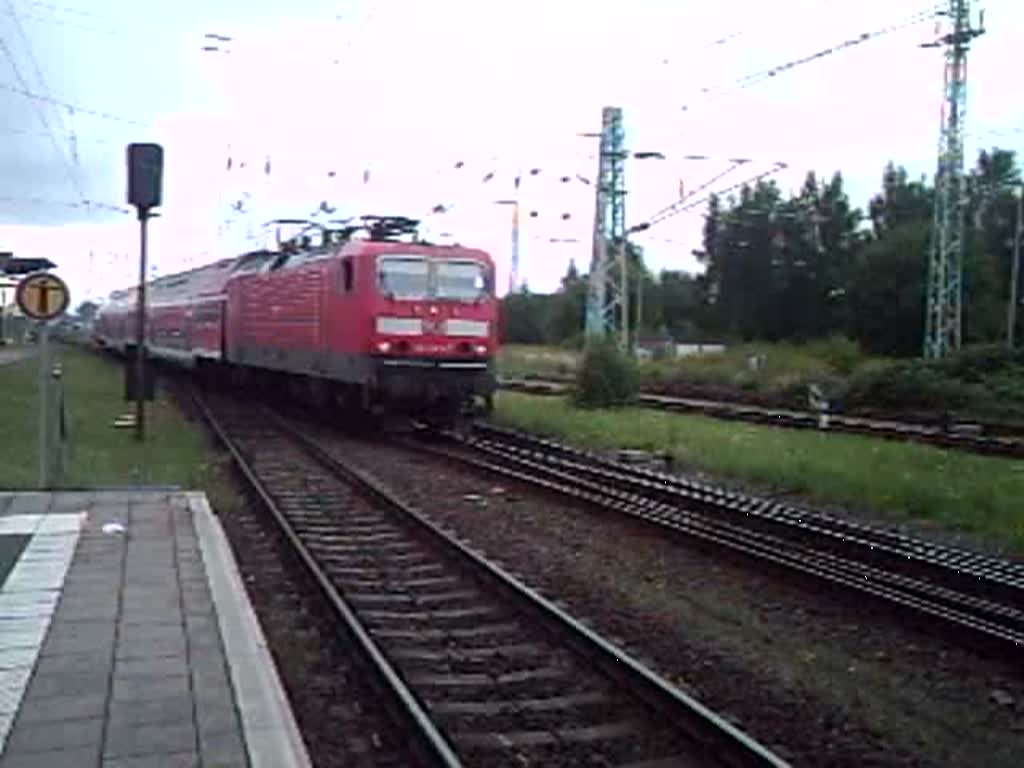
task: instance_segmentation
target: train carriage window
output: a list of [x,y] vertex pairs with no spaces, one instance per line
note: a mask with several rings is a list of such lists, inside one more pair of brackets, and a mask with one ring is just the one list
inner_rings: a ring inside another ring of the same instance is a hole
[[437,262],[436,285],[436,292],[437,298],[467,301],[476,301],[489,292],[489,282],[486,266],[478,262],[467,260]]
[[407,300],[427,298],[430,292],[429,263],[425,258],[414,256],[386,256],[379,261],[378,281],[381,292],[394,298]]

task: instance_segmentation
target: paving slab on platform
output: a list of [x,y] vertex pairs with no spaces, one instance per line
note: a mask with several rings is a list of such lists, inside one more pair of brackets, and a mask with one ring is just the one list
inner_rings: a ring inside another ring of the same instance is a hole
[[223,532],[201,493],[131,490],[102,492],[0,494],[0,768],[170,766],[218,768],[309,766],[309,760]]

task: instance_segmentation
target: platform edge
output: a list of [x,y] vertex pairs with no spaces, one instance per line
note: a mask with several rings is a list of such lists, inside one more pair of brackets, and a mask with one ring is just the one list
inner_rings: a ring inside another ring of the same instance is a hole
[[[200,492],[185,492],[191,510],[228,660],[232,683],[238,703],[247,750],[252,768],[310,768],[312,764],[265,638],[249,600],[233,554],[222,526],[213,512],[205,495]],[[252,668],[244,671],[233,660],[250,659]],[[267,713],[258,722],[253,713]],[[259,684],[253,687],[251,675],[257,677]],[[244,600],[237,599],[239,595],[246,596]]]

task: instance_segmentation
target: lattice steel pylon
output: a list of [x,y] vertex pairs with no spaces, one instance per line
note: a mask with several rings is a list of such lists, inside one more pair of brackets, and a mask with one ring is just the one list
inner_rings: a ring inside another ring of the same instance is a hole
[[926,286],[926,316],[923,352],[926,358],[939,358],[960,347],[962,332],[962,277],[965,183],[963,171],[964,159],[963,139],[965,122],[967,83],[967,54],[971,40],[984,32],[982,15],[977,30],[970,26],[970,0],[949,0],[949,9],[942,14],[949,16],[952,28],[949,33],[923,47],[945,46],[946,51],[943,110],[936,181],[933,232]]
[[597,182],[592,261],[590,270],[585,329],[587,338],[592,339],[617,334],[623,346],[628,348],[629,338],[626,283],[627,276],[625,240],[625,185],[624,170],[626,158],[622,108],[606,107],[602,111],[602,127],[599,152],[599,170]]

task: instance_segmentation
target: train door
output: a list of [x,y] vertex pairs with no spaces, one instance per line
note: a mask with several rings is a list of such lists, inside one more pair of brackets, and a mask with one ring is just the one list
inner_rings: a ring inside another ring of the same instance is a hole
[[[363,348],[357,336],[360,326],[358,318],[363,314],[362,301],[364,297],[358,260],[354,253],[330,259],[324,277],[323,293],[324,297],[323,321],[319,330],[321,347],[324,351],[325,365],[329,376],[339,381],[352,382],[360,380],[357,358]],[[367,333],[364,327],[363,336]]]

